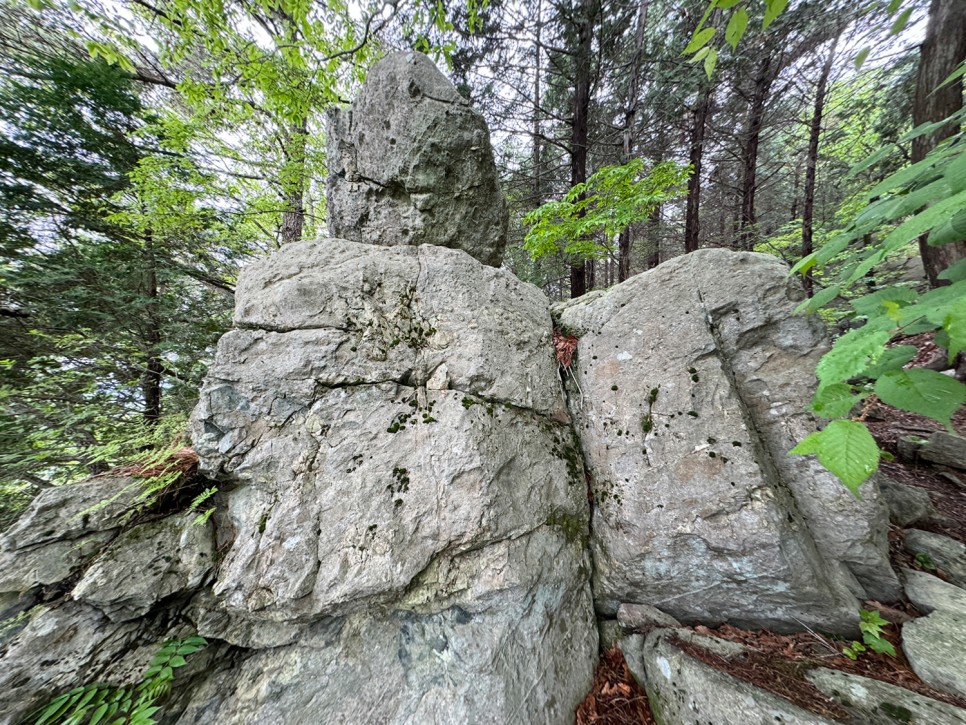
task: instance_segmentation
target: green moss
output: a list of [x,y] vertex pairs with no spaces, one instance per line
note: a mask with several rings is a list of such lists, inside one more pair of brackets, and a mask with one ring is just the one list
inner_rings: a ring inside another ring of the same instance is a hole
[[585,523],[580,517],[570,514],[554,512],[546,519],[545,525],[559,529],[568,543],[578,543],[583,545],[589,535],[589,530]]

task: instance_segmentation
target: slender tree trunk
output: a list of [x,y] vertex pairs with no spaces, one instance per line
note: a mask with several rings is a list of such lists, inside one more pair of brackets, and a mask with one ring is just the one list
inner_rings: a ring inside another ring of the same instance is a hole
[[542,0],[537,0],[536,13],[536,35],[534,48],[535,64],[533,95],[533,120],[532,156],[533,176],[532,180],[533,208],[540,206],[542,202],[541,178],[542,170],[541,147],[541,117],[540,113],[541,103],[541,69],[542,51],[541,46],[542,24]]
[[[572,122],[571,150],[571,186],[586,182],[587,177],[587,151],[589,131],[588,126],[590,99],[591,71],[591,59],[594,17],[596,13],[595,0],[582,0],[578,9],[577,28],[578,43],[575,58],[574,110]],[[588,289],[587,265],[584,261],[571,265],[571,297],[575,298],[584,295]]]
[[[827,86],[833,63],[838,40],[837,35],[831,43],[826,60],[822,68],[817,87],[810,127],[810,133],[806,161],[802,222],[802,256],[813,253],[813,220],[818,152]],[[810,270],[806,275],[804,281],[806,292],[810,298],[813,293],[813,279]]]
[[[631,67],[623,132],[623,163],[629,162],[633,151],[635,133],[640,80],[640,71],[643,43],[647,19],[649,0],[640,0],[638,11],[637,25],[635,33],[635,47]],[[620,232],[618,244],[618,281],[623,282],[629,277],[630,263],[630,255],[632,244],[631,227]]]
[[772,70],[772,58],[766,55],[757,66],[752,97],[749,105],[745,136],[745,145],[743,153],[743,172],[741,196],[740,224],[737,246],[742,249],[752,249],[758,236],[756,229],[755,198],[757,187],[757,166],[759,145],[766,103],[774,77]]
[[[962,0],[932,0],[929,11],[929,20],[925,40],[922,44],[913,113],[913,125],[942,120],[961,108],[963,101],[963,84],[961,78],[939,90],[935,89],[966,57],[966,2]],[[930,286],[935,287],[945,283],[937,277],[942,270],[966,257],[966,240],[931,247],[923,236],[919,241],[921,255]],[[912,162],[920,161],[940,142],[958,132],[955,124],[948,124],[932,134],[913,140]]]
[[307,118],[303,119],[286,130],[284,142],[285,156],[282,184],[284,199],[284,209],[282,217],[281,244],[301,241],[305,218],[304,196],[305,192],[307,135],[308,137]]
[[145,370],[142,376],[143,418],[148,425],[155,425],[160,419],[162,412],[162,382],[164,366],[160,354],[160,345],[162,340],[158,282],[155,251],[152,236],[149,231],[145,243],[145,293],[148,298],[145,311],[145,321],[144,341],[146,352]]
[[710,85],[699,92],[697,104],[692,113],[692,121],[690,135],[690,141],[689,162],[692,168],[692,173],[688,181],[688,190],[686,207],[684,245],[685,253],[693,252],[698,249],[700,236],[700,206],[702,162],[705,133],[711,107],[712,97],[712,89]]

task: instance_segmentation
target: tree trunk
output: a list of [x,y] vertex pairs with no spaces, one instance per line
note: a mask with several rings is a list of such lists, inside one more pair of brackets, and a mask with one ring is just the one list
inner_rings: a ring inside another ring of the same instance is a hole
[[[961,78],[936,91],[936,87],[966,58],[966,3],[962,0],[932,0],[929,11],[929,21],[925,40],[922,44],[913,113],[913,126],[942,120],[961,108],[963,100],[963,84]],[[954,263],[966,257],[966,240],[935,246],[929,246],[924,235],[919,241],[921,255],[930,286],[935,287],[945,283],[937,277],[940,272]],[[920,161],[940,142],[958,132],[955,124],[948,124],[932,134],[914,139],[912,147],[912,162]]]
[[535,208],[541,205],[542,201],[541,178],[542,169],[541,150],[541,119],[540,115],[541,101],[541,64],[542,4],[541,0],[537,0],[536,35],[534,49],[535,67],[533,97],[532,142],[532,162],[533,170],[532,186],[533,198],[532,207]]
[[[631,67],[631,75],[629,83],[623,130],[623,163],[630,161],[633,148],[636,123],[640,78],[640,69],[644,35],[647,19],[649,0],[640,0],[635,38],[635,47]],[[618,281],[623,282],[629,277],[630,263],[630,255],[632,243],[631,228],[629,227],[620,232],[618,244]]]
[[154,425],[159,421],[162,411],[162,382],[164,366],[160,354],[160,346],[162,339],[160,324],[159,293],[155,253],[151,235],[149,231],[145,244],[145,293],[148,299],[145,309],[145,325],[144,340],[146,355],[145,369],[142,376],[143,418],[148,425]]
[[[837,36],[833,39],[819,78],[814,103],[806,161],[802,222],[802,257],[811,254],[813,250],[813,218],[818,152],[827,86],[833,63],[838,40]],[[813,293],[813,279],[810,271],[806,273],[804,282],[807,295],[811,297]]]
[[757,240],[758,234],[756,229],[755,198],[757,186],[757,165],[759,144],[767,98],[774,78],[772,71],[772,58],[766,55],[757,66],[752,97],[749,105],[743,154],[743,176],[742,180],[740,222],[737,246],[742,249],[752,249]]
[[686,206],[684,245],[685,254],[698,250],[700,230],[700,205],[702,161],[705,131],[710,112],[712,97],[712,87],[709,85],[699,92],[697,104],[692,113],[692,122],[690,134],[690,143],[689,162],[692,168],[692,173],[688,181],[688,190]]
[[[572,120],[571,153],[571,186],[584,183],[587,178],[588,123],[590,100],[591,68],[591,58],[594,17],[596,13],[595,0],[581,0],[577,22],[577,48],[575,57],[574,111]],[[575,298],[585,294],[588,288],[586,269],[587,265],[582,261],[571,266],[571,297]]]
[[304,198],[306,174],[306,153],[308,129],[306,117],[291,126],[285,133],[284,151],[285,161],[283,172],[282,186],[284,198],[284,209],[282,217],[281,243],[286,244],[301,241],[305,218]]

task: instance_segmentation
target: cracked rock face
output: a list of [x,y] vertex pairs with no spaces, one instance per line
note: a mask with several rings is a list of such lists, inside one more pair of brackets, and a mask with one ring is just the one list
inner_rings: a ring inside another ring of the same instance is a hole
[[856,626],[857,596],[895,600],[899,584],[887,561],[886,514],[873,483],[865,485],[861,502],[810,459],[784,455],[816,425],[803,410],[810,397],[812,373],[826,343],[817,321],[792,314],[802,295],[779,260],[767,256],[723,250],[702,250],[670,261],[603,293],[566,304],[560,322],[580,339],[574,371],[580,392],[571,385],[570,405],[590,473],[596,501],[591,544],[595,560],[594,587],[597,609],[611,616],[622,602],[650,604],[686,622],[729,622],[742,626],[797,631],[805,624],[827,631],[848,631]]
[[351,107],[334,111],[330,118],[328,149],[328,217],[331,236],[383,246],[430,244],[462,249],[486,265],[499,266],[504,253],[508,220],[506,204],[499,187],[488,130],[482,116],[469,105],[427,57],[414,51],[389,54],[372,68],[359,95]]
[[[227,511],[235,536],[217,572],[212,597],[198,608],[199,633],[251,649],[277,648],[252,658],[252,667],[230,674],[237,693],[212,704],[199,694],[191,707],[216,708],[218,722],[274,722],[313,712],[313,722],[342,722],[363,706],[381,722],[454,722],[567,721],[591,683],[597,643],[589,584],[586,495],[575,438],[568,427],[550,342],[551,322],[545,299],[537,289],[500,270],[481,265],[462,251],[429,246],[382,248],[341,240],[290,245],[244,271],[237,290],[235,329],[223,337],[193,417],[193,440],[203,468],[231,483]],[[300,677],[289,702],[261,695],[266,672],[313,672],[319,677]],[[388,689],[368,692],[374,677]]]

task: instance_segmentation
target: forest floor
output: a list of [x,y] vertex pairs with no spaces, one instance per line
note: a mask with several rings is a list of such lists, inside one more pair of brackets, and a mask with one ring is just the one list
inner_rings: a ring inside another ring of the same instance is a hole
[[[929,687],[911,669],[902,651],[899,625],[922,615],[906,600],[889,606],[867,601],[864,606],[876,610],[893,625],[885,628],[885,636],[898,650],[895,657],[868,651],[851,660],[840,651],[849,643],[809,632],[783,636],[766,630],[746,631],[727,625],[712,629],[702,626],[690,628],[701,634],[716,636],[746,646],[745,655],[724,659],[678,639],[675,645],[706,664],[791,701],[805,709],[834,720],[847,720],[847,713],[804,677],[811,668],[824,667],[883,681],[966,709],[966,700]],[[881,461],[880,472],[896,481],[927,491],[936,513],[929,520],[915,523],[913,527],[947,536],[966,544],[966,473],[950,468],[900,459],[897,448],[899,439],[911,435],[926,437],[944,426],[925,417],[893,408],[873,398],[864,405],[862,415],[880,446],[895,458]],[[655,725],[644,691],[632,676],[619,649],[615,647],[602,653],[592,690],[577,710],[576,725]],[[890,523],[889,537],[892,567],[926,570],[903,547],[903,528]],[[935,362],[938,349],[927,334],[898,341],[902,344],[916,344],[921,351],[912,364],[925,366]],[[953,417],[953,428],[966,438],[966,407]],[[943,570],[931,569],[929,573],[945,578]]]

